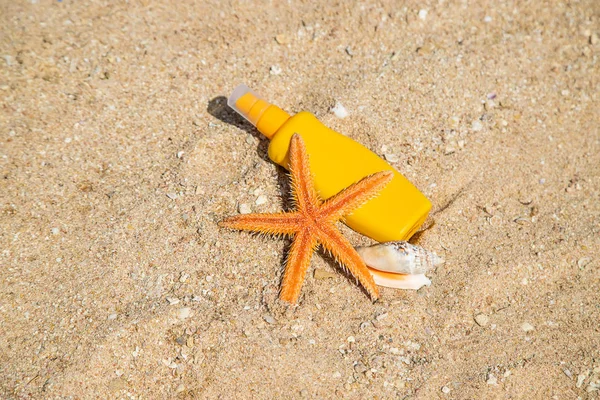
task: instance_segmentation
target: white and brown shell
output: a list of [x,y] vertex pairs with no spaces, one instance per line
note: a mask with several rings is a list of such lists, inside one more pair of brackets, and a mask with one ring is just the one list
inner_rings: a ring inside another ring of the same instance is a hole
[[443,259],[432,252],[426,250],[419,246],[413,245],[404,241],[396,241],[377,244],[372,246],[362,247],[356,248],[358,254],[362,257],[369,269],[377,285],[402,289],[412,289],[416,290],[424,286],[428,286],[432,283],[425,275],[426,272],[443,263]]

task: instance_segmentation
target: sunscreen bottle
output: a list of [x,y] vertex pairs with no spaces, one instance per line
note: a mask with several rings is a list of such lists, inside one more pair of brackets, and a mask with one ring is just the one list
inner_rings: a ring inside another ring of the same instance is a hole
[[394,172],[394,178],[378,195],[345,217],[345,223],[354,230],[379,242],[407,240],[417,231],[426,218],[431,206],[430,201],[413,185],[384,160],[364,146],[349,138],[328,128],[313,115],[307,112],[301,112],[293,116],[257,96],[246,85],[240,85],[233,92],[228,101],[228,105],[250,122],[264,135],[271,140],[268,151],[269,158],[288,170],[290,140],[294,133],[300,134],[304,140],[310,159],[310,167],[314,180],[315,188],[323,200],[328,199],[350,185],[369,175],[380,171],[389,170]]

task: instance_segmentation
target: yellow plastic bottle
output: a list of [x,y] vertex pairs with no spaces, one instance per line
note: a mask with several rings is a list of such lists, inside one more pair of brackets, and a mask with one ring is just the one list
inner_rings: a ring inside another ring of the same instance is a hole
[[356,231],[380,242],[406,240],[414,234],[422,224],[431,208],[431,203],[419,190],[385,161],[364,146],[351,139],[328,128],[313,115],[307,112],[301,112],[293,116],[258,97],[246,85],[239,85],[228,99],[228,105],[250,122],[271,141],[268,151],[269,157],[276,163],[288,169],[288,154],[291,138],[294,133],[300,134],[304,140],[310,159],[310,166],[314,179],[315,188],[323,199],[327,199],[368,175],[385,170],[393,171],[395,175],[393,179],[378,196],[357,209],[345,219],[346,224]]

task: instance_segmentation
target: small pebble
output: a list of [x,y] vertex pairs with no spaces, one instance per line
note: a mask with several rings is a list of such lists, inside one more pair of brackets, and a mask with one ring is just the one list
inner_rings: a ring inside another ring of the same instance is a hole
[[177,312],[177,317],[182,320],[187,319],[191,314],[191,308],[187,307],[183,307],[185,308],[180,308]]
[[348,342],[351,343],[355,343],[355,337],[353,336],[349,336],[347,339]]
[[176,389],[175,392],[178,394],[184,391],[185,391],[186,388],[184,384],[179,384]]
[[180,301],[178,298],[174,297],[166,297],[166,299],[169,303],[169,305],[175,305],[181,302]]
[[379,315],[376,318],[377,321],[381,321],[387,318],[388,317],[388,313],[383,313]]
[[6,65],[10,67],[11,66],[13,65],[12,58],[10,55],[4,55],[2,57],[6,63]]
[[251,208],[250,207],[247,203],[241,203],[238,208],[239,213],[242,214],[248,214],[252,212]]
[[418,17],[422,20],[424,20],[426,19],[428,14],[428,10],[424,9],[420,9],[418,13]]
[[265,195],[261,195],[259,196],[258,196],[255,202],[256,205],[262,205],[267,203],[268,201],[267,197]]
[[492,21],[492,17],[490,16],[485,16],[484,18],[484,22],[486,23],[490,23]]
[[572,378],[572,374],[570,370],[568,369],[564,369],[563,372],[567,377]]
[[456,152],[456,149],[451,145],[447,145],[444,151],[444,155],[450,155]]
[[577,262],[578,267],[581,269],[582,269],[591,263],[592,259],[589,257],[582,257],[584,258],[580,258]]
[[398,357],[398,360],[406,364],[406,365],[410,365],[411,363],[411,358],[410,358],[407,356],[401,356],[403,357]]
[[108,316],[108,320],[115,320],[117,318],[117,314],[115,313],[113,313]]
[[275,324],[276,322],[276,321],[273,317],[269,315],[266,315],[262,318],[269,324]]
[[167,197],[172,200],[173,200],[177,199],[178,195],[175,193],[167,193]]
[[451,389],[449,387],[445,386],[444,385],[441,389],[441,391],[445,394],[447,394],[451,392]]
[[385,159],[389,162],[395,163],[399,161],[399,157],[395,154],[391,153],[386,153],[388,154],[384,154]]
[[489,322],[489,318],[487,315],[483,314],[477,314],[474,319],[477,324],[482,327],[483,327],[487,326]]
[[409,341],[404,342],[404,344],[407,348],[407,350],[412,351],[418,351],[421,347],[422,346],[418,343],[407,340]]
[[179,280],[180,283],[183,283],[187,281],[190,276],[189,274],[182,272],[181,272]]
[[273,75],[280,75],[282,73],[282,69],[281,67],[277,65],[274,65],[270,67],[270,74]]
[[333,373],[332,376],[334,378],[340,378],[342,376],[340,372],[338,371],[337,371]]
[[179,151],[177,154],[177,158],[180,159],[182,159],[184,154],[184,151]]
[[521,325],[521,329],[526,332],[530,332],[534,330],[535,329],[534,326],[529,323],[526,322]]
[[481,121],[479,120],[474,120],[471,125],[471,129],[476,132],[480,131],[483,129],[483,125]]
[[488,374],[488,378],[486,382],[487,384],[492,385],[497,385],[497,378],[492,374]]
[[341,119],[346,118],[349,114],[345,107],[339,102],[337,102],[335,106],[331,108],[331,112],[333,112],[335,116]]
[[53,235],[55,235],[59,233],[60,232],[59,228],[52,228],[51,231]]
[[289,36],[285,34],[279,34],[275,36],[275,40],[278,44],[282,45],[286,45],[290,43],[290,41],[291,41]]
[[460,118],[457,116],[453,116],[448,119],[448,123],[450,127],[454,129],[458,127],[460,122]]

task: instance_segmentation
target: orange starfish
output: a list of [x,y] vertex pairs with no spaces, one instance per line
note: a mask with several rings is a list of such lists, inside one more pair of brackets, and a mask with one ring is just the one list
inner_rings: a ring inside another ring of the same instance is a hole
[[283,213],[237,215],[221,221],[219,225],[232,229],[251,231],[269,234],[281,234],[295,237],[288,255],[279,298],[291,304],[296,303],[313,253],[318,244],[332,254],[338,262],[347,268],[358,280],[374,300],[378,298],[378,291],[373,279],[364,262],[347,239],[341,233],[336,226],[336,222],[373,197],[389,183],[393,177],[392,171],[383,171],[364,178],[325,201],[320,199],[315,189],[309,167],[308,157],[303,140],[298,134],[294,134],[291,140],[289,163],[296,211]]

